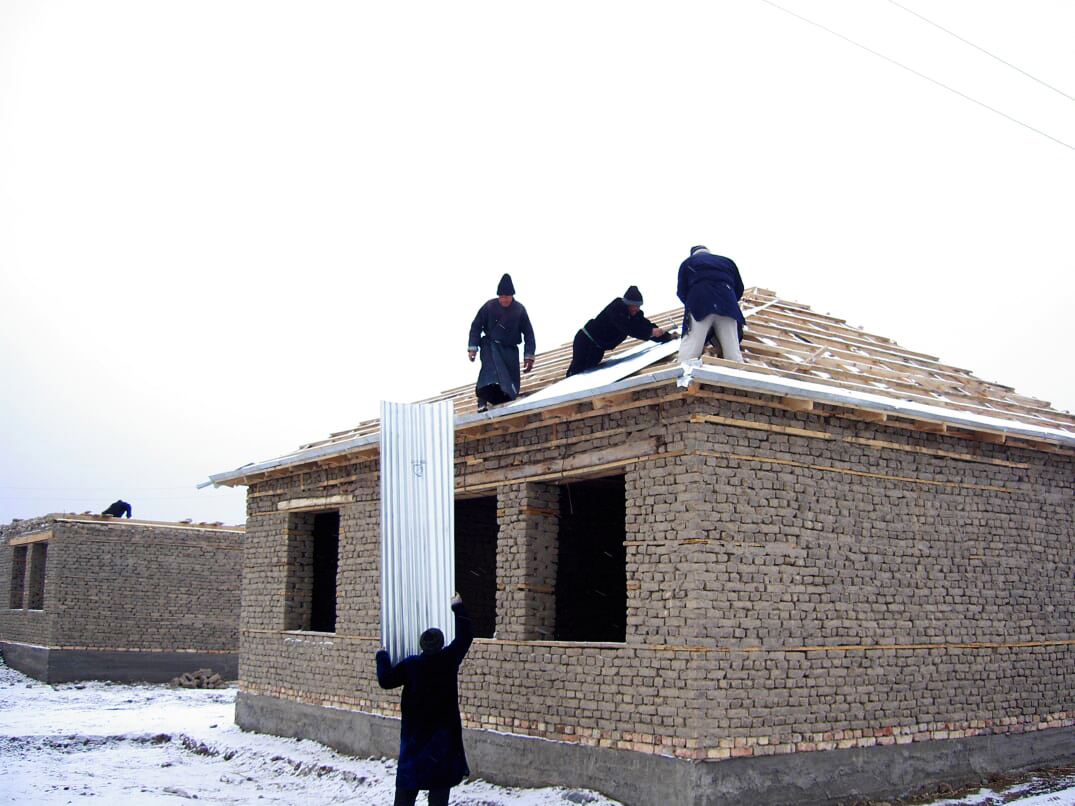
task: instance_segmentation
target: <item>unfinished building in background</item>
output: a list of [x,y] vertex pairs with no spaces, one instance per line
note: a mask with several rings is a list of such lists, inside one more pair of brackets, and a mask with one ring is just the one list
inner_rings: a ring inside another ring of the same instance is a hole
[[[586,786],[631,804],[814,803],[888,795],[939,780],[962,781],[981,773],[1070,759],[1075,753],[1075,568],[1073,557],[1075,417],[763,290],[750,289],[742,302],[747,318],[743,365],[706,355],[699,366],[679,365],[668,348],[656,362],[618,360],[638,348],[627,345],[605,357],[611,373],[565,384],[570,345],[540,356],[517,402],[478,414],[469,383],[435,398],[455,400],[456,578],[479,635],[461,672],[461,705],[473,775],[504,784]],[[376,686],[373,657],[379,646],[378,422],[371,421],[281,457],[211,477],[215,484],[248,486],[237,721],[243,728],[314,739],[349,752],[393,756],[398,748],[398,696]],[[664,327],[677,326],[681,311],[650,318]]]
[[233,681],[238,675],[238,638],[243,528],[216,525],[154,522],[89,515],[49,515],[0,527],[0,651],[6,665],[48,683],[93,680],[164,682],[184,673],[207,668]]

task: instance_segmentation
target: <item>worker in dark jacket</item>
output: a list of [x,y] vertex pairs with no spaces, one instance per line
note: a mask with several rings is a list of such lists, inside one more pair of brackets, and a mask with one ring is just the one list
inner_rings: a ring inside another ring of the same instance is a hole
[[630,336],[640,340],[650,340],[664,343],[671,340],[674,336],[646,319],[641,309],[643,299],[638,287],[631,285],[622,297],[613,300],[595,317],[587,322],[577,333],[573,343],[572,360],[567,372],[568,377],[595,367],[601,362],[605,351],[613,349]]
[[520,377],[518,346],[524,340],[524,373],[532,371],[536,349],[534,332],[525,307],[514,299],[515,290],[510,275],[505,273],[498,284],[497,297],[488,301],[480,308],[471,325],[468,342],[468,358],[473,362],[480,351],[481,365],[476,390],[479,411],[484,411],[491,404],[504,403],[515,399],[519,395]]
[[436,628],[427,629],[420,637],[421,654],[409,656],[393,666],[388,652],[382,648],[376,655],[377,678],[380,686],[387,689],[403,686],[401,701],[401,734],[394,806],[412,806],[420,790],[429,790],[428,806],[447,806],[450,788],[458,784],[470,773],[462,740],[462,725],[458,702],[458,670],[472,642],[474,628],[457,593],[451,604],[455,622],[455,639],[445,648],[443,632]]
[[706,247],[699,245],[691,248],[690,256],[680,266],[676,293],[686,308],[684,331],[679,350],[680,362],[699,358],[711,333],[715,333],[724,359],[742,362],[740,347],[744,318],[738,304],[745,290],[737,266],[731,259],[710,253]]
[[105,510],[100,514],[116,517],[121,517],[125,515],[129,519],[132,514],[131,505],[123,500],[118,500],[113,503]]

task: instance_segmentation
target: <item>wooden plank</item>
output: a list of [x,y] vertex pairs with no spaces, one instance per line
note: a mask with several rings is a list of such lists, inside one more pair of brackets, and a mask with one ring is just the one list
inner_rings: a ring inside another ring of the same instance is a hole
[[543,517],[559,517],[560,513],[559,509],[551,509],[528,506],[524,506],[521,510],[522,514]]
[[852,437],[847,437],[842,440],[849,443],[863,445],[880,450],[895,450],[971,462],[1021,469],[1027,469],[1031,466],[1026,463],[1008,461],[968,454],[896,443],[881,440]]
[[590,478],[599,478],[610,475],[638,462],[676,458],[686,455],[686,451],[669,451],[625,458],[594,465],[581,464],[576,467],[546,472],[536,472],[535,466],[517,467],[511,469],[510,478],[503,473],[497,478],[490,478],[494,473],[486,473],[478,482],[471,479],[457,479],[456,493],[475,493],[496,488],[501,484],[509,483],[582,480]]
[[520,591],[533,592],[545,594],[555,594],[555,588],[550,586],[528,583],[517,583],[516,589]]
[[276,508],[278,512],[294,512],[337,507],[355,502],[354,496],[349,494],[336,495],[319,497],[312,497],[284,500],[277,503]]
[[818,439],[833,440],[834,436],[826,432],[783,426],[748,420],[743,420],[712,415],[701,415],[697,414],[690,417],[690,423],[709,423],[750,429]]
[[47,530],[39,533],[13,538],[7,541],[7,545],[12,546],[22,545],[49,541],[53,536],[52,530]]

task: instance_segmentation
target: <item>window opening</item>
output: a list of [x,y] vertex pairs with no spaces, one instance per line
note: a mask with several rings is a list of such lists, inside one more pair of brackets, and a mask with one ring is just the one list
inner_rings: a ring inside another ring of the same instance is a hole
[[626,499],[625,475],[579,481],[560,486],[555,635],[556,640],[579,641],[624,642],[626,637]]
[[499,527],[497,516],[497,499],[495,495],[455,500],[455,570],[456,588],[466,604],[473,623],[475,637],[493,638],[496,626],[496,552]]
[[39,542],[29,545],[29,553],[26,596],[26,609],[43,610],[45,603],[45,584],[48,542]]
[[339,511],[293,513],[289,516],[287,562],[287,595],[284,619],[284,629],[336,632],[337,580],[339,549]]
[[11,571],[11,580],[9,600],[9,608],[14,609],[22,609],[24,605],[24,591],[27,557],[27,545],[13,546],[13,553]]
[[313,562],[313,575],[311,595],[312,604],[310,629],[314,631],[336,632],[337,579],[339,550],[339,511],[318,514],[315,518],[313,536],[314,551]]

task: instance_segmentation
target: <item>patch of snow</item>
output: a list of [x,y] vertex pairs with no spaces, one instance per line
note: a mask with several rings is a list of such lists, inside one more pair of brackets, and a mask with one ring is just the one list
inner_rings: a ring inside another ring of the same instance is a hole
[[[0,803],[52,806],[100,798],[101,803],[141,806],[186,801],[234,806],[305,806],[310,803],[379,806],[393,801],[395,761],[342,755],[318,743],[242,731],[233,723],[236,688],[200,690],[174,689],[166,686],[100,683],[47,685],[0,664]],[[495,786],[476,779],[452,789],[451,806],[563,806],[570,804],[621,806],[591,790],[559,787],[525,789]],[[1002,803],[1023,806],[1075,806],[1075,779],[1054,784],[1050,793],[1035,779],[998,792],[986,789],[963,798],[938,800],[928,806],[989,806]]]
[[[44,805],[82,803],[87,798],[100,798],[98,802],[130,806],[191,801],[210,804],[281,806],[331,803],[381,806],[394,800],[395,761],[384,759],[363,759],[340,754],[318,743],[241,731],[234,723],[235,688],[212,690],[173,689],[163,685],[134,685],[93,682],[52,686],[26,677],[0,662],[0,803]],[[561,788],[511,789],[473,780],[452,789],[452,806],[564,806],[568,804],[619,806],[616,802],[589,790]]]

